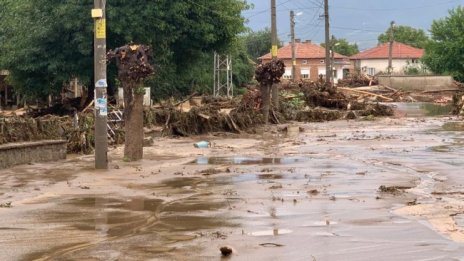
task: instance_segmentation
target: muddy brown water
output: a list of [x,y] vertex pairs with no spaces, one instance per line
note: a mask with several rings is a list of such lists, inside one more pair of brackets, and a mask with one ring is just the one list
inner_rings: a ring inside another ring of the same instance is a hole
[[[89,171],[89,163],[79,163],[73,171],[69,170],[74,163],[59,163],[37,166],[22,166],[1,172],[0,202],[11,201],[14,208],[0,209],[2,220],[0,227],[0,260],[223,260],[218,249],[225,244],[233,248],[232,260],[464,260],[464,242],[452,234],[464,230],[459,194],[440,194],[435,192],[464,190],[464,178],[462,174],[464,133],[443,118],[428,118],[424,120],[409,119],[385,119],[372,122],[341,121],[317,124],[303,124],[304,131],[277,141],[255,137],[261,145],[236,144],[233,149],[209,149],[201,154],[186,141],[184,150],[192,150],[190,157],[176,155],[177,161],[161,158],[146,160],[136,165],[116,162],[121,168],[104,173]],[[406,216],[394,213],[411,204],[444,204],[456,227],[443,230],[432,221],[442,217],[431,214],[416,215],[412,212]],[[380,185],[412,188],[398,193],[380,193]],[[201,171],[210,168],[219,169],[211,175],[202,175]],[[235,139],[228,139],[223,144],[233,144]]]
[[274,165],[283,164],[292,164],[300,162],[308,161],[308,158],[300,157],[254,157],[238,156],[233,157],[198,157],[195,161],[191,162],[192,164],[207,165],[246,165],[269,164]]
[[389,103],[388,105],[393,106],[394,110],[407,117],[419,117],[430,116],[428,117],[437,116],[450,115],[452,109],[452,105],[446,104],[440,104],[424,102],[417,102],[413,103]]

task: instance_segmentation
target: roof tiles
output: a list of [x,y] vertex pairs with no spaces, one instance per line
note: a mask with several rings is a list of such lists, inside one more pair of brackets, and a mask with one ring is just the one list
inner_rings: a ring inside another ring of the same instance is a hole
[[[295,43],[295,51],[297,59],[321,59],[325,58],[325,48],[315,44],[307,42],[302,43]],[[290,44],[278,49],[277,57],[281,59],[292,59],[292,51],[291,44]],[[337,53],[335,53],[334,56],[337,59],[345,59],[349,57],[347,57]],[[271,59],[271,53],[269,53],[259,58],[260,59]]]
[[[418,59],[422,57],[424,53],[424,49],[417,48],[398,42],[393,42],[392,59]],[[388,59],[389,55],[389,43],[386,43],[379,46],[364,51],[350,57],[350,59],[354,60],[375,59]]]

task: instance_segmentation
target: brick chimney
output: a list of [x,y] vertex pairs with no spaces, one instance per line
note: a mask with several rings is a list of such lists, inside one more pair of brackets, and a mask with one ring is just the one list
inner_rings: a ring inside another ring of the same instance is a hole
[[295,39],[296,44],[297,43],[301,43],[301,39]]
[[312,42],[312,40],[305,40],[305,43],[311,44]]

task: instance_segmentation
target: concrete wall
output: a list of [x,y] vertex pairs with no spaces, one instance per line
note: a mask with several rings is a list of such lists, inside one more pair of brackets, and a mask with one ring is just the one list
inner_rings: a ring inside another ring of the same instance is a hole
[[34,162],[40,162],[55,161],[63,159],[66,159],[67,145],[67,141],[63,140],[50,140],[46,141],[32,142],[12,143],[0,145],[0,169],[7,168],[15,165],[26,164]]
[[454,89],[458,89],[453,83],[453,78],[450,76],[378,76],[379,84],[406,91],[434,91]]

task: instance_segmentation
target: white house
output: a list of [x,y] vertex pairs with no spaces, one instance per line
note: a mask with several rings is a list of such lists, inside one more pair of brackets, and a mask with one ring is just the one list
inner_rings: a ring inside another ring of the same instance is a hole
[[[374,48],[368,49],[350,57],[351,62],[356,70],[369,75],[375,75],[379,73],[388,71],[389,49],[389,43],[385,43]],[[399,74],[403,73],[405,68],[409,65],[419,64],[420,60],[424,53],[423,49],[416,48],[399,42],[394,42],[392,50],[392,65],[393,73]]]

